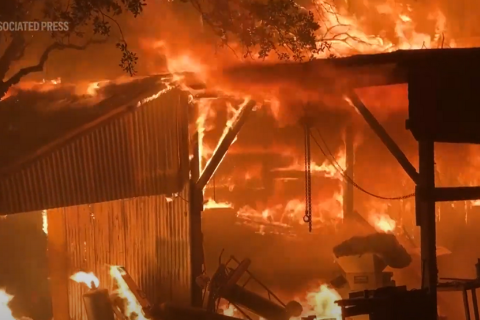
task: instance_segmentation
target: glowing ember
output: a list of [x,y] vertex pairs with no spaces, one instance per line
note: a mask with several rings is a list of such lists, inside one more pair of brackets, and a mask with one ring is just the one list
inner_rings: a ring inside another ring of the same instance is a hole
[[[334,319],[341,320],[341,308],[334,302],[342,299],[341,297],[335,289],[329,288],[326,284],[322,284],[319,288],[313,291],[307,293],[305,299],[300,300],[302,305],[303,309],[302,317],[312,316],[315,315],[317,319]],[[300,317],[294,319],[297,320],[302,319]]]
[[174,88],[172,85],[165,83],[166,87],[155,94],[142,100],[137,103],[137,107],[139,107],[144,104],[154,100],[158,98],[162,95],[168,92]]
[[47,210],[42,210],[42,229],[43,231],[47,236],[48,232],[48,217]]
[[70,277],[70,279],[78,283],[82,283],[86,285],[90,289],[94,288],[98,288],[99,284],[100,284],[99,280],[92,272],[88,273],[84,272],[78,272],[76,273]]
[[232,204],[227,202],[216,202],[214,199],[210,198],[204,205],[204,209],[219,209],[232,208]]
[[43,79],[42,82],[42,83],[46,84],[44,83],[50,83],[55,85],[57,84],[61,84],[61,78],[56,78],[58,79],[51,80],[47,80]]
[[126,319],[146,320],[146,318],[142,310],[142,307],[136,298],[134,294],[129,288],[127,284],[124,280],[122,276],[123,270],[117,266],[110,266],[110,276],[114,279],[117,286],[115,293],[118,297],[122,299],[124,304],[124,315],[128,318]]
[[218,313],[222,314],[226,316],[233,317],[237,318],[242,319],[244,318],[242,314],[231,304],[223,300],[222,301],[218,308]]
[[14,297],[8,294],[2,289],[0,289],[0,319],[5,320],[15,320],[10,309],[8,305],[13,298]]
[[387,215],[385,214],[375,213],[371,213],[368,218],[369,223],[379,232],[390,233],[394,231],[396,227],[396,222]]

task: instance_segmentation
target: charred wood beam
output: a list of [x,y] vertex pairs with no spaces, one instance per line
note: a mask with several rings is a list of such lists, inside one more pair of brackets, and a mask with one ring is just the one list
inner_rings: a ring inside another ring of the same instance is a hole
[[216,149],[211,158],[206,165],[206,166],[196,184],[196,187],[201,190],[205,187],[217,169],[227,152],[230,146],[234,141],[241,128],[257,103],[254,101],[249,101],[239,112],[235,118],[230,128],[228,128],[226,132],[221,139]]
[[475,200],[480,199],[480,189],[479,185],[474,187],[438,187],[434,189],[433,193],[433,197],[435,202],[456,201],[460,201]]
[[[428,288],[429,298],[424,310],[427,319],[437,319],[437,294],[438,272],[436,254],[436,226],[435,201],[430,196],[417,201],[415,210],[416,212],[416,217],[419,221],[420,229],[422,282],[422,288]],[[428,196],[435,191],[434,141],[419,141],[419,168],[420,178],[418,184],[418,188],[425,191]]]
[[418,184],[419,179],[419,175],[414,166],[410,162],[400,148],[395,142],[389,135],[383,127],[363,103],[357,95],[353,91],[348,97],[351,101],[353,105],[363,117],[368,124],[381,140],[387,148],[414,182]]

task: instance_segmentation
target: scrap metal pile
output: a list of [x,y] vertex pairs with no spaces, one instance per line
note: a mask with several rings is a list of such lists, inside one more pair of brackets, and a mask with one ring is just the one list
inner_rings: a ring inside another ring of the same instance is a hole
[[[98,288],[98,283],[93,282],[89,285],[90,289],[84,296],[84,303],[88,320],[133,320],[131,316],[125,316],[125,314],[137,314],[136,319],[169,320],[229,320],[238,319],[287,320],[303,316],[303,320],[316,319],[315,315],[306,315],[301,304],[295,301],[284,303],[274,293],[249,271],[251,262],[248,258],[241,261],[232,256],[224,263],[220,254],[218,268],[211,278],[204,274],[196,279],[196,284],[203,289],[203,308],[188,307],[167,303],[155,305],[150,302],[123,267],[114,267],[124,287],[123,291],[130,291],[135,306],[125,304],[125,297],[112,294],[106,289]],[[341,243],[333,249],[334,253],[343,272],[343,283],[348,283],[350,290],[370,294],[360,297],[352,293],[348,299],[335,302],[342,308],[342,316],[365,314],[376,314],[378,319],[390,319],[384,317],[389,308],[378,302],[379,300],[392,299],[397,302],[424,299],[422,291],[406,292],[403,287],[395,287],[395,282],[391,280],[392,272],[384,272],[385,267],[404,268],[410,264],[411,258],[404,248],[399,244],[394,235],[376,233],[363,237],[353,237]],[[225,300],[238,311],[238,318],[232,315],[223,314],[221,304]],[[255,285],[266,293],[258,295],[257,291],[247,290],[247,285]],[[374,308],[372,304],[379,306]],[[135,312],[129,309],[135,308]]]
[[[196,279],[197,284],[204,289],[204,308],[196,308],[177,305],[168,302],[157,305],[151,304],[144,293],[140,290],[124,267],[117,267],[123,281],[137,301],[137,315],[147,319],[158,320],[226,320],[239,319],[234,317],[220,314],[221,310],[219,306],[221,299],[226,300],[242,314],[244,319],[287,320],[300,317],[303,311],[302,305],[294,300],[285,304],[270,290],[253,275],[248,269],[251,263],[249,259],[241,261],[232,256],[224,263],[220,262],[219,266],[211,279],[204,275]],[[98,284],[92,282],[89,286],[90,290],[83,295],[84,303],[88,320],[133,320],[123,315],[128,314],[125,309],[132,306],[126,306],[125,301],[115,294],[110,294],[107,289],[98,288]],[[267,298],[245,288],[247,284],[255,282],[265,290]],[[309,316],[302,319],[315,319]]]

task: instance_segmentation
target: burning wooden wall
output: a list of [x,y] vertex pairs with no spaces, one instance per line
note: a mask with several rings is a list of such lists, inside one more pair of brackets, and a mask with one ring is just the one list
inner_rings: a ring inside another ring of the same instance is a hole
[[65,133],[54,141],[34,151],[24,161],[20,159],[0,175],[0,212],[7,214],[36,210],[48,209],[48,254],[54,319],[86,320],[83,305],[83,286],[68,279],[72,274],[79,271],[93,272],[100,278],[101,286],[111,287],[112,283],[108,271],[110,265],[123,265],[152,302],[158,302],[166,300],[189,304],[191,297],[189,187],[188,96],[182,92],[154,81],[143,89],[137,84],[131,91],[128,86],[100,103],[107,104],[118,103],[118,107],[97,119]]

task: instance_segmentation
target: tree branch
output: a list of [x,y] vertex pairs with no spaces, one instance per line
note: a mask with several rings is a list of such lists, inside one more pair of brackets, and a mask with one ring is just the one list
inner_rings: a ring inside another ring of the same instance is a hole
[[11,77],[6,81],[0,83],[0,98],[4,96],[9,88],[13,85],[17,84],[23,77],[31,73],[39,72],[43,71],[44,65],[48,59],[51,52],[58,50],[72,49],[75,50],[85,50],[89,45],[94,44],[100,44],[104,43],[108,40],[106,39],[95,40],[91,40],[87,41],[84,45],[64,44],[56,42],[47,47],[41,56],[38,64],[36,65],[20,69],[16,74]]
[[26,44],[24,36],[20,33],[16,33],[12,35],[12,39],[6,49],[4,53],[0,58],[0,80],[4,79],[7,73],[10,68],[12,62],[16,61],[23,57],[26,48]]

